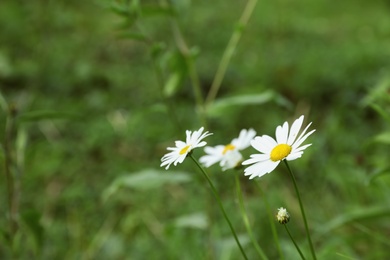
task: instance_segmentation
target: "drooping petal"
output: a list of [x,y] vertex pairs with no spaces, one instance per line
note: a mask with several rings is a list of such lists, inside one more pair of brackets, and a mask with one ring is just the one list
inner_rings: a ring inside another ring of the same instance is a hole
[[248,167],[244,170],[246,176],[251,174],[250,179],[251,179],[255,177],[260,177],[272,171],[276,168],[279,163],[279,160],[278,162],[274,162],[270,160],[262,162],[260,162],[252,165]]
[[177,163],[182,163],[186,157],[186,154],[182,154],[184,155],[180,155],[175,161],[174,164],[176,167]]
[[223,158],[220,163],[220,165],[224,171],[225,170],[230,169],[235,167],[238,166],[242,159],[243,158],[240,152],[236,150],[232,151],[228,151]]
[[243,162],[242,163],[243,165],[247,165],[259,162],[262,162],[270,159],[270,158],[269,154],[254,154],[250,156],[251,158],[246,160]]
[[202,156],[199,160],[205,167],[209,167],[214,164],[222,160],[223,156],[222,152],[224,147],[225,146],[220,145],[219,146],[213,147],[205,147],[204,151],[205,151],[207,155]]
[[302,156],[303,152],[301,151],[302,152],[297,152],[289,154],[285,159],[288,161],[290,161],[300,158]]

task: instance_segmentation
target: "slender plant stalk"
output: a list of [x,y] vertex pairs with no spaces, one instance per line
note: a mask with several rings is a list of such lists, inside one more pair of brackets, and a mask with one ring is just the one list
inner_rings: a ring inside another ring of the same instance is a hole
[[271,227],[272,232],[274,241],[277,247],[278,252],[280,257],[279,259],[284,259],[283,251],[282,251],[278,236],[277,230],[275,224],[275,217],[273,212],[272,211],[267,199],[266,200],[265,194],[263,191],[263,190],[258,182],[254,181],[260,193],[261,198],[262,197],[265,204],[266,209],[269,220]]
[[[155,72],[157,84],[159,88],[161,98],[165,104],[165,105],[168,110],[168,115],[170,116],[171,120],[176,127],[178,131],[182,132],[182,127],[178,119],[177,114],[171,99],[165,96],[164,93],[164,79],[163,74],[159,65],[158,64],[157,59],[152,53],[151,55],[152,65]],[[140,23],[136,23],[136,26],[138,30],[144,38],[144,42],[149,48],[153,48],[154,41],[145,30],[141,25]]]
[[255,249],[261,259],[268,259],[264,252],[259,245],[255,238],[251,229],[249,221],[244,204],[243,199],[242,191],[239,179],[238,174],[235,174],[235,178],[236,184],[237,193],[240,209],[242,217],[244,221],[245,226],[248,233]]
[[217,191],[210,178],[206,172],[196,159],[191,155],[193,154],[189,154],[189,156],[194,162],[201,171],[208,182],[215,198],[221,210],[223,215],[229,226],[236,242],[242,254],[245,259],[248,259],[244,250],[240,243],[236,233],[223,206],[223,205]]
[[154,70],[156,75],[157,83],[159,87],[160,91],[161,98],[162,98],[168,110],[168,113],[171,118],[172,121],[175,125],[177,130],[181,132],[182,132],[182,128],[181,124],[180,124],[177,116],[176,111],[173,106],[172,101],[168,98],[164,96],[164,82],[161,70],[158,65],[155,59],[157,58],[153,57],[152,56],[152,61]]
[[5,168],[5,175],[7,184],[8,198],[9,223],[10,232],[11,236],[11,242],[17,230],[17,224],[18,204],[15,187],[15,183],[14,176],[11,171],[12,163],[12,154],[11,141],[13,140],[14,126],[14,118],[16,114],[14,107],[9,107],[7,112],[7,116],[5,132],[4,146],[5,160],[4,164]]
[[233,55],[239,41],[241,37],[243,30],[247,24],[257,3],[257,0],[249,0],[246,5],[242,14],[239,20],[238,25],[234,31],[227,45],[220,62],[215,76],[206,99],[206,106],[210,105],[216,97],[219,90],[227,69],[229,63]]
[[288,228],[286,224],[284,224],[284,226],[287,232],[290,237],[290,238],[294,244],[302,259],[305,260],[305,258],[303,254],[295,241],[292,236],[291,233],[290,233]]
[[203,100],[199,76],[194,63],[194,59],[186,43],[178,24],[176,19],[172,19],[172,27],[174,39],[177,46],[179,50],[185,59],[189,75],[191,81],[195,96],[197,107],[197,111],[200,115],[200,119],[204,127],[207,127],[207,122],[205,113],[204,100]]
[[303,205],[299,191],[296,181],[295,177],[291,169],[288,164],[287,160],[282,160],[284,161],[293,182],[294,186],[298,199],[302,216],[304,221],[305,229],[307,234],[307,238],[309,243],[313,259],[317,259],[316,256],[313,244],[311,238],[306,217]]

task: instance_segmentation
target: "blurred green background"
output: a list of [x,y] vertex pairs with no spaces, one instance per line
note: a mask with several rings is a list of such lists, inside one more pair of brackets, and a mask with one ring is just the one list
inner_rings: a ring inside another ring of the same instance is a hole
[[[106,0],[84,1],[65,0],[45,1],[1,0],[0,5],[0,83],[3,110],[0,115],[1,173],[6,167],[7,143],[10,147],[11,172],[15,177],[18,198],[17,231],[12,237],[9,230],[6,174],[1,176],[0,258],[9,259],[239,259],[240,253],[205,181],[190,160],[167,171],[159,168],[160,159],[175,140],[185,139],[185,129],[194,130],[205,124],[214,135],[206,139],[209,145],[225,144],[237,136],[241,128],[253,128],[259,133],[273,136],[276,126],[304,114],[316,131],[307,142],[313,143],[301,159],[290,163],[298,180],[319,259],[385,259],[389,257],[390,213],[389,171],[390,115],[390,3],[384,0],[346,0],[337,2],[301,0],[258,1],[246,26],[238,23],[247,1],[199,0],[144,1]],[[244,225],[238,211],[233,174],[239,174],[253,232],[270,259],[279,259],[264,204],[265,197],[272,208],[286,207],[292,216],[289,226],[305,254],[310,256],[294,190],[282,164],[271,174],[250,181],[238,171],[221,172],[217,165],[210,169],[210,173],[250,259],[257,259],[256,252],[246,237]],[[203,97],[207,96],[223,54],[232,33],[242,33],[226,72],[216,99],[202,117],[193,90],[193,77],[198,78]],[[300,259],[279,223],[278,232],[285,259]],[[6,126],[8,104],[16,109],[15,128],[7,135]],[[188,48],[188,57],[177,39],[179,30]],[[255,181],[262,187],[266,195],[261,197]],[[204,153],[201,148],[193,152],[197,158]],[[245,155],[255,152],[249,148]]]

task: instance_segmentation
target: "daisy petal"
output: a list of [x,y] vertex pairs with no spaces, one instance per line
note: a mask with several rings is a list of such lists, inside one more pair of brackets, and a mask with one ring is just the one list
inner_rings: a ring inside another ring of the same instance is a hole
[[316,131],[314,130],[313,130],[309,132],[305,135],[303,137],[301,133],[301,135],[292,146],[293,149],[298,148],[307,138],[309,136]]
[[256,132],[252,129],[246,130],[247,129],[242,129],[244,130],[241,130],[239,137],[232,140],[231,144],[233,144],[238,150],[242,150],[245,149],[250,146],[250,143],[252,139],[256,136]]
[[260,177],[272,171],[276,168],[279,163],[279,160],[278,162],[274,162],[270,160],[268,161],[260,162],[252,165],[248,167],[243,171],[245,171],[245,175],[251,175],[250,179],[251,178],[253,178],[257,176]]
[[288,127],[288,122],[286,122],[282,125],[284,126],[278,126],[276,129],[276,139],[277,143],[282,144],[280,143],[285,143],[287,142],[289,126]]
[[302,126],[303,120],[304,120],[304,116],[302,115],[301,117],[294,121],[294,122],[291,127],[287,142],[287,144],[291,145],[295,140],[299,132],[299,131]]
[[265,135],[264,135],[260,137],[259,136],[255,137],[256,138],[251,141],[252,148],[253,147],[257,150],[263,153],[270,153],[273,148],[277,145],[276,141],[269,136]]
[[242,162],[242,165],[246,165],[264,161],[269,160],[269,155],[267,154],[254,154],[250,156],[251,158]]
[[297,153],[293,153],[288,156],[285,158],[287,161],[291,161],[299,158],[302,156],[303,152],[295,152]]
[[212,134],[208,132],[202,133],[204,129],[202,126],[198,131],[191,132],[193,131],[186,130],[186,142],[180,141],[181,140],[175,141],[176,147],[168,147],[167,150],[172,151],[164,155],[161,159],[162,163],[161,163],[160,167],[166,166],[165,170],[168,169],[172,163],[176,166],[176,165],[183,162],[187,156],[189,152],[195,148],[204,146],[207,144],[204,140],[203,142],[202,139]]

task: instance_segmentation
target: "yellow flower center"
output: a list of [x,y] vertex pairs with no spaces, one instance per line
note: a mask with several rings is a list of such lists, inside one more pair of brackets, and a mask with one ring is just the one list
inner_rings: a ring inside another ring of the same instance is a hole
[[289,155],[292,149],[293,148],[289,145],[285,144],[277,144],[279,145],[275,146],[271,152],[270,157],[271,160],[275,162],[283,159]]
[[186,153],[191,146],[192,145],[188,145],[186,146],[180,150],[179,154],[182,155]]
[[233,146],[235,145],[229,144],[225,146],[223,151],[222,154],[224,155],[229,151],[233,150],[237,147]]

